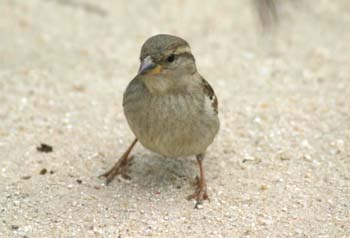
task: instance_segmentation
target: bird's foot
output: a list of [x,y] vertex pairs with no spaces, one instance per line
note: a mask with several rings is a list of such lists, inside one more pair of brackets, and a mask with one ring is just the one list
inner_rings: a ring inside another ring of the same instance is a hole
[[197,187],[195,192],[187,197],[187,200],[190,200],[195,199],[196,202],[195,207],[197,209],[199,209],[202,204],[204,200],[206,200],[210,201],[209,197],[207,193],[207,188],[205,183],[204,182],[203,180],[202,182],[198,176],[196,178],[196,185]]
[[121,158],[111,169],[104,173],[99,176],[99,178],[106,178],[106,185],[108,185],[116,176],[121,175],[122,178],[129,180],[131,179],[130,176],[127,175],[126,170],[130,161],[133,159],[133,156],[132,156],[128,158]]

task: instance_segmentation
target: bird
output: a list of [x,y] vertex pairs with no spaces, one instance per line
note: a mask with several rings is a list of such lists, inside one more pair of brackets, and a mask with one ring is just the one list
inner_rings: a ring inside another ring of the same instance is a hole
[[279,16],[280,7],[281,3],[275,0],[253,0],[252,2],[258,16],[261,24],[265,30],[274,28],[274,26],[278,25],[279,21],[280,21]]
[[199,167],[199,174],[196,178],[197,187],[194,193],[186,198],[196,200],[195,207],[202,204],[204,200],[209,200],[203,162],[208,146],[212,144],[220,128],[220,123],[218,115],[218,100],[212,87],[197,71],[195,60],[188,42],[179,37],[166,34],[157,34],[146,40],[141,49],[140,59],[141,63],[137,74],[129,83],[123,95],[123,108],[126,119],[131,130],[136,137],[128,148],[112,168],[100,176],[105,178],[108,185],[116,175],[124,175],[129,162],[134,157],[129,155],[137,142],[141,144],[146,148],[165,157],[175,158],[195,156]]

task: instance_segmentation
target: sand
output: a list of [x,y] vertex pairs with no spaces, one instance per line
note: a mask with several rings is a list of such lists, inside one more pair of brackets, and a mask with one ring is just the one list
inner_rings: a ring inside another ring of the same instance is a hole
[[[0,237],[246,237],[350,237],[350,79],[350,5],[347,0],[331,1],[320,1],[314,6],[305,2],[281,5],[281,24],[272,32],[263,32],[248,1],[228,1],[219,3],[211,1],[141,1],[3,0],[0,9],[0,154]],[[200,72],[212,85],[218,97],[221,129],[214,143],[210,146],[204,163],[207,175],[210,201],[204,203],[202,209],[194,209],[194,202],[184,199],[194,191],[193,181],[198,172],[195,158],[164,158],[137,145],[133,153],[136,157],[129,169],[130,180],[117,179],[108,186],[98,176],[113,165],[134,138],[124,118],[121,104],[123,91],[138,69],[139,49],[146,38],[158,33],[171,33],[182,37],[190,43]],[[36,149],[43,143],[53,146],[51,152],[41,152]]]

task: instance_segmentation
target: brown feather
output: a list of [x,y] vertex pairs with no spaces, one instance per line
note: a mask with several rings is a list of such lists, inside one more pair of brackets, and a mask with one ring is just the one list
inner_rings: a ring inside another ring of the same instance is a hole
[[218,113],[218,101],[214,91],[210,84],[202,77],[201,77],[203,88],[204,94],[212,101],[212,105],[215,112]]

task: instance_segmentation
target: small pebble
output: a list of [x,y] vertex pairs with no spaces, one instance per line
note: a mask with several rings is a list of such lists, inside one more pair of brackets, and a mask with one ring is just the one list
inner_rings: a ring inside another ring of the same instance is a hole
[[280,152],[277,157],[282,161],[292,160],[291,159],[291,155],[285,152]]
[[43,143],[35,149],[37,149],[37,151],[41,152],[48,153],[53,151],[53,147],[47,144]]
[[40,171],[40,175],[45,175],[47,172],[47,170],[48,169],[44,168]]
[[307,161],[312,161],[312,157],[309,155],[307,154],[303,156],[303,159]]
[[19,228],[19,226],[17,225],[11,225],[11,229],[14,230],[18,230]]
[[262,184],[264,185],[261,185],[260,189],[263,190],[263,191],[268,189],[269,188],[268,185]]

